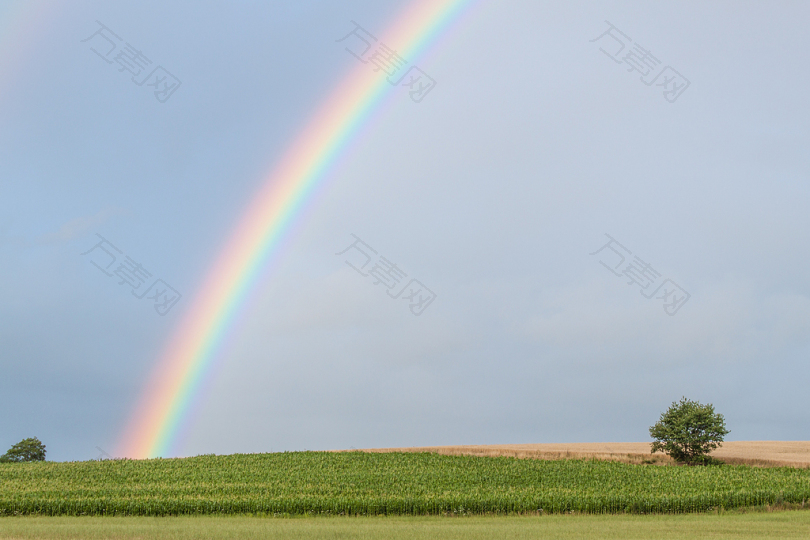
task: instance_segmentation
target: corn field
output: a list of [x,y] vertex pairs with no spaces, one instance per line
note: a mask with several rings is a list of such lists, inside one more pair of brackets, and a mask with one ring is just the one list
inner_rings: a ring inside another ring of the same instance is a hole
[[613,462],[578,460],[545,461],[525,459],[442,455],[427,453],[299,452],[218,456],[210,455],[184,459],[124,460],[59,463],[48,462],[0,464],[0,515],[136,515],[149,516],[199,514],[261,514],[400,515],[565,512],[606,513],[677,513],[810,500],[810,470],[788,468],[640,466]]

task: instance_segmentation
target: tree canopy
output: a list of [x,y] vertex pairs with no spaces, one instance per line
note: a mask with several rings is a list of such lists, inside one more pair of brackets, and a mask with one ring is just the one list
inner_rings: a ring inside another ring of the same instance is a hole
[[25,439],[11,447],[4,455],[0,456],[0,462],[22,462],[45,461],[46,449],[45,445],[35,437]]
[[710,462],[709,453],[720,446],[724,438],[729,432],[726,428],[723,415],[715,413],[713,405],[709,404],[704,405],[683,397],[680,402],[673,402],[669,409],[662,414],[658,422],[653,426],[649,428],[650,435],[656,441],[652,443],[652,453],[660,451],[669,455],[678,462],[693,464]]

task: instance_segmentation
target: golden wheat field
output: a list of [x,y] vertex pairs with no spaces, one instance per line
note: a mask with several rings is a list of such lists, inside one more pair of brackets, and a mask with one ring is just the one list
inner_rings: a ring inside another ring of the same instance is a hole
[[[668,464],[673,462],[669,457],[661,453],[650,454],[650,443],[638,442],[624,443],[559,443],[537,444],[471,445],[363,449],[369,452],[432,452],[448,455],[502,456],[536,459],[567,459],[590,458],[631,463],[650,463]],[[810,441],[732,441],[723,443],[721,447],[713,452],[712,456],[731,464],[742,464],[754,466],[786,466],[804,468],[810,467]]]

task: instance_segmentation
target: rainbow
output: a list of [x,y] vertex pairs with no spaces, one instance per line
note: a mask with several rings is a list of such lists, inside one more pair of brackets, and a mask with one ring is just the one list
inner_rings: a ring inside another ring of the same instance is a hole
[[[28,88],[28,84],[21,84],[18,75],[26,69],[26,64],[36,65],[37,56],[43,53],[47,41],[42,37],[50,35],[57,22],[64,22],[67,16],[65,12],[68,6],[66,2],[53,0],[48,2],[0,2],[0,95],[4,105],[12,101],[15,92],[23,93]],[[14,109],[11,107],[1,107],[0,113],[7,109]]]
[[[370,65],[359,63],[315,112],[310,121],[267,177],[218,257],[158,361],[148,381],[135,411],[118,444],[116,455],[138,459],[168,455],[174,451],[180,430],[185,424],[206,377],[215,365],[218,355],[249,292],[290,233],[295,220],[315,193],[325,176],[387,94],[400,89],[390,86],[382,72],[375,72]],[[389,30],[378,37],[380,42],[398,49],[400,55],[412,63],[428,50],[473,0],[415,0],[395,21]],[[401,98],[409,99],[405,90]]]

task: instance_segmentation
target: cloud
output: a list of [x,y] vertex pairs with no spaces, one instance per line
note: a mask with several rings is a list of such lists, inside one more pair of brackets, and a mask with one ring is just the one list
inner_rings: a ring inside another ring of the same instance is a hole
[[73,219],[63,224],[57,232],[44,235],[37,238],[37,243],[42,244],[52,244],[66,242],[71,240],[108,221],[111,217],[126,213],[122,208],[110,207],[100,211],[94,215],[90,216],[84,216]]

